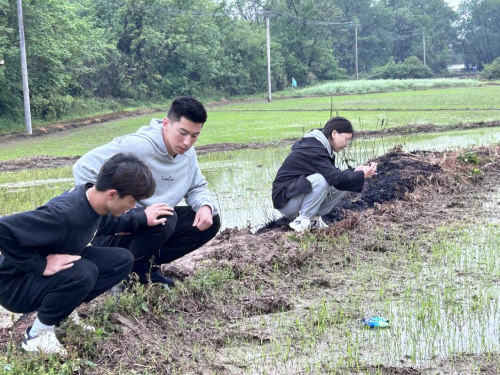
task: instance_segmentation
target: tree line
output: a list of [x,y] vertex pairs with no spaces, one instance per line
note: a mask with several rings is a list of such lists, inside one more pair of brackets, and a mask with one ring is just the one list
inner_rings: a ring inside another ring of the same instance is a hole
[[[266,91],[266,40],[265,17],[271,18],[272,87],[275,91],[289,87],[292,76],[302,86],[323,80],[347,79],[354,73],[354,23],[358,24],[359,72],[367,78],[373,71],[380,76],[380,67],[403,62],[413,56],[423,61],[423,32],[426,40],[426,64],[435,73],[443,72],[450,63],[466,62],[481,67],[492,62],[500,53],[500,0],[464,0],[456,12],[443,0],[23,0],[24,20],[33,117],[41,119],[57,119],[71,112],[78,100],[140,100],[159,101],[181,95],[192,95],[203,98],[252,94]],[[0,121],[23,118],[22,87],[16,1],[0,0],[0,59],[6,62],[0,69]]]

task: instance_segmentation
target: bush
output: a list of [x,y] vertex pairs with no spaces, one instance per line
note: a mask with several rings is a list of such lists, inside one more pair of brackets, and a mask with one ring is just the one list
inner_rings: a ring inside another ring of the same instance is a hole
[[431,69],[425,65],[415,56],[411,56],[401,63],[396,63],[391,59],[388,64],[382,67],[378,67],[374,68],[369,78],[370,79],[414,79],[431,78],[433,75]]
[[480,73],[482,77],[489,80],[498,79],[500,79],[500,57],[498,57],[490,64],[486,64],[484,67],[483,71]]

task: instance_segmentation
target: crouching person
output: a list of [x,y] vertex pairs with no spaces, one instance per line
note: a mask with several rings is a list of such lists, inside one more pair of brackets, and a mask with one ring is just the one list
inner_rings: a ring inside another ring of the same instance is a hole
[[115,154],[104,163],[98,175],[95,185],[90,183],[79,185],[56,197],[37,209],[0,218],[0,305],[14,313],[26,313],[37,311],[37,317],[32,326],[27,329],[21,346],[28,351],[40,351],[65,355],[66,351],[54,334],[55,325],[67,318],[87,329],[94,329],[81,323],[75,310],[81,303],[90,301],[116,285],[128,275],[134,263],[133,255],[126,249],[115,247],[96,247],[89,245],[97,232],[112,233],[131,231],[138,226],[137,217],[129,214],[127,220],[118,220],[119,216],[135,206],[136,201],[150,197],[155,189],[155,183],[147,166],[132,154]]
[[342,117],[336,117],[329,120],[323,128],[313,130],[300,139],[292,146],[292,150],[280,168],[273,183],[272,194],[273,204],[284,216],[296,218],[288,225],[297,232],[302,232],[312,227],[320,229],[327,228],[321,216],[329,213],[347,191],[362,192],[365,178],[371,178],[376,172],[377,165],[373,163],[369,166],[360,166],[353,170],[349,169],[344,171],[335,166],[335,154],[349,146],[354,136],[354,131],[350,121]]

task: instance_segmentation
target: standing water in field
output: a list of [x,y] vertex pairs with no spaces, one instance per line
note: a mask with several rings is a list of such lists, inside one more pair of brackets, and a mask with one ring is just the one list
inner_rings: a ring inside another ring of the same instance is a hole
[[[199,156],[200,167],[210,184],[209,186],[219,204],[222,221],[222,229],[236,227],[242,228],[249,227],[253,230],[257,230],[274,219],[281,217],[280,213],[273,209],[271,198],[271,186],[277,171],[289,152],[289,146],[280,148],[252,149],[213,153]],[[384,154],[388,149],[397,145],[404,145],[404,151],[453,149],[477,145],[486,145],[500,141],[500,133],[493,128],[441,133],[422,134],[411,136],[391,137],[361,140],[356,140],[346,156],[351,166],[362,164],[370,159]],[[47,169],[0,173],[0,198],[4,203],[0,209],[1,215],[33,209],[73,186],[72,172],[69,168]]]

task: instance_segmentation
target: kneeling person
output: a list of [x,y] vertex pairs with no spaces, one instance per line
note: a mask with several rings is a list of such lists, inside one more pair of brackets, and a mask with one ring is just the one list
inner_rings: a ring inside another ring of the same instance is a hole
[[14,313],[26,313],[37,311],[38,315],[33,325],[27,329],[22,345],[25,350],[52,353],[67,354],[54,333],[54,325],[71,316],[77,325],[79,320],[75,310],[81,303],[90,301],[111,288],[127,276],[133,265],[133,257],[127,249],[107,247],[94,247],[89,245],[98,230],[104,234],[131,230],[138,225],[135,215],[130,215],[127,221],[117,220],[119,216],[135,206],[136,201],[151,196],[156,188],[149,168],[132,154],[116,154],[104,163],[94,185],[89,183],[78,186],[56,197],[37,209],[0,218],[0,305]]
[[290,227],[296,231],[301,232],[312,227],[320,229],[327,228],[321,217],[330,212],[347,191],[362,192],[365,178],[370,178],[375,174],[377,165],[373,163],[369,166],[360,166],[353,170],[349,169],[343,171],[335,166],[335,154],[349,146],[354,135],[354,131],[350,121],[342,117],[335,117],[328,121],[324,128],[313,130],[300,139],[292,146],[292,150],[280,168],[273,183],[272,194],[273,204],[283,215],[297,217],[290,223]]

